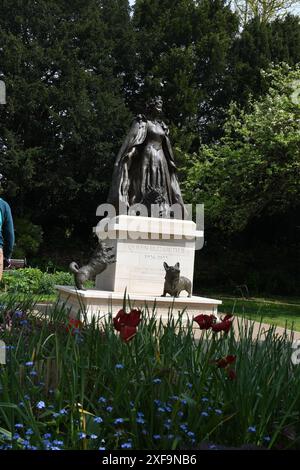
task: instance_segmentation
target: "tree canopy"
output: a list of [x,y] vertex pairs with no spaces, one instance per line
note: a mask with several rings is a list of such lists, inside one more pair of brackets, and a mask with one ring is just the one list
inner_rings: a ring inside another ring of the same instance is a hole
[[[289,211],[297,194],[297,167],[299,156],[296,114],[287,98],[289,76],[298,80],[300,56],[300,25],[298,16],[289,14],[281,18],[275,15],[262,19],[262,14],[251,14],[246,21],[224,0],[137,0],[132,12],[128,0],[38,0],[34,2],[23,0],[2,0],[0,22],[0,79],[6,83],[6,105],[0,105],[0,172],[5,174],[7,182],[2,194],[10,201],[16,221],[17,235],[16,253],[26,253],[29,258],[37,253],[36,262],[50,258],[64,266],[73,252],[85,253],[92,240],[92,228],[96,222],[96,209],[107,197],[115,156],[134,115],[141,112],[150,95],[159,94],[164,98],[165,120],[170,127],[181,180],[186,189],[186,201],[205,202],[209,221],[224,233],[242,233],[254,216],[260,218],[265,213]],[[272,91],[265,72],[273,65]],[[286,64],[281,68],[275,67],[282,62]]]
[[225,125],[225,136],[216,144],[203,146],[188,167],[185,180],[186,198],[196,203],[204,202],[209,222],[227,232],[240,232],[254,219],[265,216],[283,214],[299,207],[300,183],[300,101],[298,97],[300,86],[300,66],[292,70],[288,65],[276,66],[268,72],[262,72],[263,79],[270,83],[268,92],[258,99],[250,98],[247,112],[233,103],[230,107]]

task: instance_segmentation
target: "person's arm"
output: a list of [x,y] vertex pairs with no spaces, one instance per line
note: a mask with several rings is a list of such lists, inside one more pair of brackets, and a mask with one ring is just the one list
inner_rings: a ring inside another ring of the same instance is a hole
[[5,259],[8,260],[11,258],[15,240],[14,231],[14,227],[13,220],[10,207],[7,203],[5,206],[5,211],[3,225],[2,229],[4,240],[3,254]]

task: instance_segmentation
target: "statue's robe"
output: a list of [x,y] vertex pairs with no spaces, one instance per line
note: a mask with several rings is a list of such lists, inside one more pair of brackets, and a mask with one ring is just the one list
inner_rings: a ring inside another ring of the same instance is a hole
[[[130,168],[132,159],[139,158],[139,147],[144,143],[147,136],[148,126],[148,120],[140,114],[133,122],[132,126],[123,143],[115,161],[112,182],[107,202],[115,206],[118,213],[120,203],[124,204],[128,208],[133,204],[129,197],[129,192],[131,184],[131,179]],[[172,204],[179,204],[183,207],[184,205],[178,181],[176,175],[176,167],[173,153],[170,141],[168,136],[169,132],[168,128],[163,122],[159,122],[165,133],[162,144],[162,148],[168,164],[170,179],[170,188],[168,188],[168,192],[172,201],[167,201]]]

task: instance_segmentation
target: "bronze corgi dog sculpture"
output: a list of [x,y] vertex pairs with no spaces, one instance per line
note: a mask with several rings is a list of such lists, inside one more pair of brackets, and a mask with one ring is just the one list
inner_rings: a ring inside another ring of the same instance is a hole
[[170,266],[164,261],[164,267],[166,271],[165,281],[164,286],[164,291],[162,297],[165,297],[167,293],[173,297],[179,297],[180,291],[185,291],[188,293],[188,297],[191,297],[191,289],[192,291],[191,281],[187,278],[180,275],[180,265],[178,261],[174,266]]
[[100,243],[100,246],[97,247],[92,256],[90,260],[85,266],[79,267],[76,262],[72,262],[69,266],[70,271],[74,274],[74,278],[77,289],[81,290],[85,290],[83,284],[88,280],[94,280],[97,275],[101,273],[106,269],[108,265],[115,262],[115,256],[110,252],[114,249],[111,247],[107,247],[104,243]]

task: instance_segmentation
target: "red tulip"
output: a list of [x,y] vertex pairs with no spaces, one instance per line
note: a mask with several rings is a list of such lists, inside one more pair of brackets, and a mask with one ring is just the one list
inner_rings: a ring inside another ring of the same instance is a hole
[[213,324],[216,319],[217,318],[213,315],[199,314],[198,316],[193,319],[199,326],[201,330],[205,329],[207,330],[211,328]]
[[235,362],[236,360],[236,356],[234,355],[227,355],[226,358],[227,364],[231,364]]
[[72,334],[73,335],[75,334],[75,330],[80,330],[78,329],[82,328],[83,324],[79,319],[75,319],[71,318],[70,317],[68,325],[66,326],[66,330]]
[[231,314],[226,314],[224,318],[223,317],[222,321],[226,321],[230,319],[233,319],[233,315]]
[[137,327],[141,320],[141,311],[136,309],[132,309],[128,314],[122,308],[113,320],[114,328],[120,332],[120,336],[123,341],[128,342],[134,337],[137,331]]
[[221,368],[225,368],[230,364],[234,363],[236,359],[236,356],[231,355],[227,355],[227,356],[216,361],[217,367]]
[[233,369],[229,369],[228,371],[227,369],[227,374],[229,379],[231,380],[235,380],[236,378],[236,373]]
[[219,332],[223,331],[226,333],[228,333],[232,325],[232,323],[233,317],[232,319],[222,320],[222,321],[218,323],[214,323],[212,326],[212,330],[215,332]]
[[125,326],[133,327],[137,327],[141,320],[141,311],[136,309],[131,310],[131,312],[127,314],[122,308],[122,311],[121,309],[113,320],[114,327],[117,331],[121,331],[121,328]]
[[128,342],[132,339],[133,339],[137,332],[137,328],[133,326],[122,326],[120,332],[120,336],[123,341]]
[[118,331],[120,331],[122,325],[125,324],[126,318],[125,319],[126,313],[123,309],[119,311],[116,316],[113,320],[114,328]]
[[223,359],[220,359],[216,361],[214,361],[217,365],[218,368],[226,368],[228,364],[227,363],[226,358],[221,358]]
[[133,309],[128,315],[127,321],[126,324],[127,326],[136,327],[138,326],[141,320],[141,311],[137,309]]

